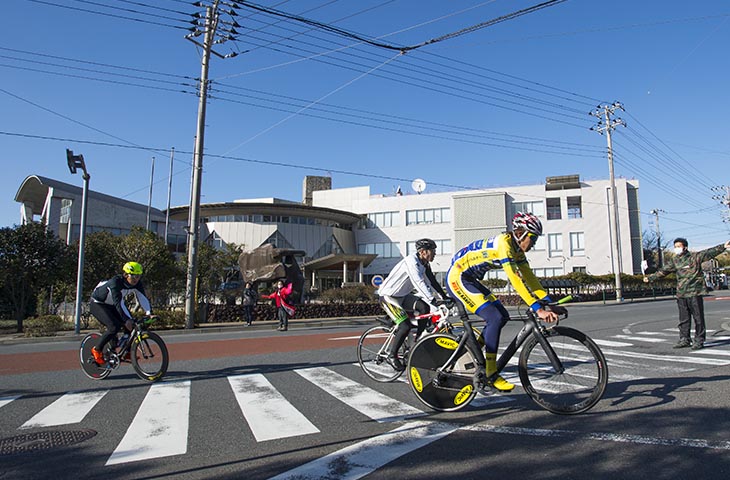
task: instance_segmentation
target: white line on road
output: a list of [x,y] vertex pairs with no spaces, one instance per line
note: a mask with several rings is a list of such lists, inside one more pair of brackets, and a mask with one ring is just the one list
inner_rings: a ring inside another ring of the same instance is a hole
[[730,442],[726,441],[718,442],[712,442],[702,439],[692,439],[684,438],[672,439],[623,434],[618,434],[595,432],[583,432],[564,430],[534,429],[530,428],[483,425],[464,426],[463,430],[483,432],[544,437],[568,437],[574,440],[580,439],[651,445],[702,448],[721,450],[730,450]]
[[652,338],[650,337],[646,338],[642,337],[638,337],[634,335],[614,335],[613,338],[643,342],[650,343],[660,343],[668,341],[664,339]]
[[20,397],[20,395],[16,396],[12,396],[0,397],[0,408],[7,404],[8,404]]
[[601,346],[612,347],[628,347],[633,346],[633,344],[624,342],[620,342],[604,340],[596,339],[593,341],[597,344]]
[[249,375],[230,376],[228,379],[242,412],[256,440],[260,442],[275,439],[291,437],[308,434],[319,433],[318,429],[300,412],[279,393],[269,381],[262,374],[251,374]]
[[441,423],[421,422],[410,422],[401,427],[334,452],[296,468],[273,477],[269,480],[283,480],[287,479],[306,480],[332,479],[345,480],[355,480],[363,477],[392,461],[400,457],[425,446],[448,435],[457,430],[458,426]]
[[108,392],[108,390],[103,390],[99,391],[91,391],[69,392],[62,396],[42,410],[22,425],[21,429],[29,428],[55,426],[78,423],[82,421],[89,412]]
[[191,380],[175,382],[157,383],[151,386],[137,413],[122,440],[107,461],[106,466],[111,465],[182,454],[186,453],[188,432]]
[[401,421],[406,417],[424,415],[422,411],[402,402],[389,397],[377,391],[351,380],[333,371],[323,367],[297,369],[295,372],[337,399],[372,419],[380,422]]

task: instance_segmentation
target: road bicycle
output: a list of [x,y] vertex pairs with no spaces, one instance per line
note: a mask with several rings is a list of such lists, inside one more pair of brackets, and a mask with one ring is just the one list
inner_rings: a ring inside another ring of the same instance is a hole
[[104,348],[104,355],[107,360],[107,365],[99,366],[94,360],[91,349],[98,344],[101,334],[97,332],[90,333],[83,339],[79,350],[81,367],[85,374],[90,378],[100,380],[109,376],[112,370],[118,368],[122,363],[130,361],[136,373],[141,379],[151,382],[161,379],[167,371],[169,360],[169,356],[167,348],[161,337],[148,329],[157,317],[146,317],[134,321],[135,325],[132,331],[122,336],[117,348],[112,347],[113,340],[107,343]]
[[[472,324],[481,320],[464,320],[465,327],[462,334],[435,333],[419,340],[410,353],[407,369],[412,390],[422,403],[437,411],[456,411],[466,407],[480,390],[490,387],[521,347],[517,364],[520,381],[525,391],[536,404],[552,413],[568,415],[582,413],[593,407],[603,397],[608,379],[607,360],[598,345],[585,334],[573,328],[541,323],[532,310],[528,309],[523,321],[523,326],[498,359],[496,372],[487,377],[483,352],[477,341]],[[545,308],[569,301],[570,296],[563,300],[547,304]]]
[[[362,369],[370,378],[379,382],[391,382],[400,377],[403,372],[392,367],[386,360],[393,344],[397,326],[387,315],[376,319],[382,324],[371,327],[360,336],[357,347],[357,353],[358,361]],[[408,311],[408,320],[414,328],[418,326],[418,320],[429,319],[428,327],[422,332],[421,336],[436,331],[447,332],[454,328],[452,323],[445,321],[450,317],[458,314],[455,308],[450,309],[441,304],[436,311],[420,315]],[[413,329],[399,350],[398,357],[405,366],[411,348],[417,341],[417,331]]]

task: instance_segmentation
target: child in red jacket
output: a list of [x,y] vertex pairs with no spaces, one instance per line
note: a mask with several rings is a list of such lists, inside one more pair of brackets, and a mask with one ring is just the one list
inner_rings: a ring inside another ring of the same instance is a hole
[[286,302],[287,297],[292,293],[292,284],[290,283],[284,286],[284,282],[280,280],[276,285],[276,289],[271,295],[262,295],[262,298],[274,299],[276,304],[279,323],[278,331],[288,331],[288,321],[290,317],[294,315],[295,311],[294,307]]

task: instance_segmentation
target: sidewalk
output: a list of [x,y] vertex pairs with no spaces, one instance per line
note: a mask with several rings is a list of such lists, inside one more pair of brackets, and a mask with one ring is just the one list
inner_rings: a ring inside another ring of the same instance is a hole
[[[218,323],[210,323],[200,324],[193,329],[182,329],[156,330],[163,335],[188,335],[251,330],[252,331],[268,331],[275,332],[279,322],[275,320],[266,320],[264,321],[256,321],[249,327],[242,322]],[[293,319],[289,321],[289,330],[299,330],[309,328],[315,328],[341,326],[371,326],[377,323],[373,316],[364,317],[339,317],[333,318]],[[91,329],[87,329],[76,335],[73,331],[62,331],[51,337],[25,337],[22,333],[0,334],[0,346],[5,345],[52,342],[80,342],[87,334],[99,330]],[[649,297],[633,299],[627,299],[620,303],[613,300],[585,302],[575,303],[566,305],[577,307],[605,307],[624,306],[632,304],[659,301],[674,300],[675,296],[664,296],[660,297]],[[730,291],[725,290],[710,292],[704,300],[730,300]],[[508,310],[513,313],[515,307],[509,307]]]

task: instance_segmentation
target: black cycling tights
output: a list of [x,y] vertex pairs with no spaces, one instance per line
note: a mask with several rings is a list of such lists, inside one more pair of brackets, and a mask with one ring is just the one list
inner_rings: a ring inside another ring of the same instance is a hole
[[97,349],[101,351],[106,344],[112,339],[114,339],[113,347],[116,347],[116,338],[117,334],[123,326],[125,322],[121,319],[119,314],[114,306],[106,304],[91,301],[90,306],[90,310],[93,316],[103,324],[105,325],[106,329],[100,339]]
[[[417,296],[410,294],[401,300],[401,307],[408,312],[412,312],[416,315],[420,315],[430,312],[430,307],[424,300]],[[396,354],[407,337],[411,328],[411,324],[409,318],[399,324],[394,337],[394,342],[390,354]],[[429,319],[422,319],[418,321],[417,336],[421,334],[428,324]]]

